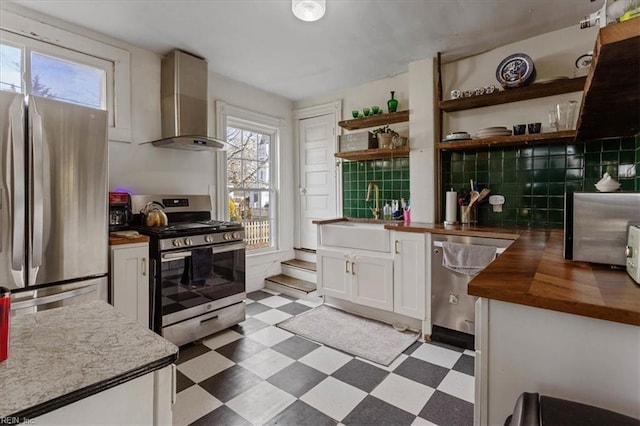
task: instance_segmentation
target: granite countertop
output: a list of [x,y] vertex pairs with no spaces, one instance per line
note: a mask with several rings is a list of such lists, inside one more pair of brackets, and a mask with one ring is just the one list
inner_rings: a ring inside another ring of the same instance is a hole
[[613,270],[609,266],[569,260],[563,258],[563,230],[505,228],[463,225],[450,225],[413,222],[406,224],[401,221],[349,218],[338,218],[313,222],[320,225],[344,221],[383,224],[385,229],[407,232],[469,236],[516,240],[508,249],[469,283],[467,292],[471,295],[622,323],[640,326],[640,286],[635,283],[624,270]]
[[10,339],[9,358],[0,364],[0,419],[7,417],[33,418],[171,364],[177,359],[178,348],[167,340],[127,318],[104,301],[92,301],[86,303],[12,317],[10,321]]

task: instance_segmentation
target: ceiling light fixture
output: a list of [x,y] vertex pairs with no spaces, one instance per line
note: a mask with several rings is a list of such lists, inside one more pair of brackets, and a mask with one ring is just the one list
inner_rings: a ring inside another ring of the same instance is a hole
[[292,0],[292,11],[295,16],[299,19],[307,22],[311,22],[316,21],[320,19],[324,16],[326,9],[326,0]]

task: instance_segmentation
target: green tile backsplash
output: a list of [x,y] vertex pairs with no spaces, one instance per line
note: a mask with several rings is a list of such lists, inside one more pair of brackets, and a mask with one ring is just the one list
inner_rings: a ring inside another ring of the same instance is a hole
[[372,218],[373,214],[370,209],[375,206],[373,189],[371,195],[372,201],[366,202],[367,189],[369,182],[376,181],[380,190],[380,209],[382,215],[382,206],[393,199],[399,200],[403,198],[408,199],[410,190],[409,179],[409,158],[392,158],[394,159],[342,162],[343,192],[343,215],[347,217]]
[[486,200],[477,208],[478,224],[505,226],[546,227],[563,227],[564,193],[570,191],[592,191],[596,182],[607,172],[621,183],[621,190],[640,190],[640,176],[632,177],[618,176],[618,164],[636,164],[636,173],[640,173],[640,135],[634,137],[605,139],[572,145],[562,144],[496,148],[459,152],[442,152],[443,200],[444,192],[452,188],[457,191],[469,190],[469,182],[472,178],[481,188],[488,187],[492,193],[506,196],[502,213],[494,213]]

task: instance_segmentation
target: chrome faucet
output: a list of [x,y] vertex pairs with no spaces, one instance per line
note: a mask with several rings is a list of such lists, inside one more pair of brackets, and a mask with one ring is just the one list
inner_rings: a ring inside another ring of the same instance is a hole
[[366,201],[370,201],[370,196],[372,187],[376,188],[375,189],[375,206],[374,208],[370,208],[373,214],[375,219],[379,219],[380,215],[379,200],[379,186],[374,182],[370,182],[368,185]]

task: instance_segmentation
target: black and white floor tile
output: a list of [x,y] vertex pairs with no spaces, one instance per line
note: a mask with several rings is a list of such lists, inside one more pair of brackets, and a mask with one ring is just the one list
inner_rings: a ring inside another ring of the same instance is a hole
[[297,299],[266,290],[248,294],[246,321],[197,343],[180,348],[178,364],[178,392],[173,414],[175,425],[469,425],[473,422],[474,378],[474,352],[457,347],[429,342],[415,342],[389,366],[383,366],[310,341],[278,328],[275,324],[322,304],[320,298]]

